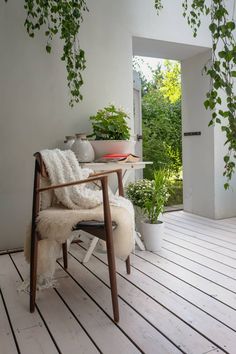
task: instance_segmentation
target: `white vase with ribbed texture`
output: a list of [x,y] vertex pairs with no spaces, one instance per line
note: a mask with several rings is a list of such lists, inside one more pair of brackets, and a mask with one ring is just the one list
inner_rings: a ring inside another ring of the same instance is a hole
[[63,150],[67,150],[72,148],[72,144],[73,145],[75,141],[75,137],[73,136],[66,136],[65,139],[63,147]]
[[72,150],[75,154],[79,162],[90,162],[94,161],[95,156],[93,147],[87,139],[86,135],[84,134],[78,133],[80,134],[76,134],[76,138],[74,143],[71,148]]

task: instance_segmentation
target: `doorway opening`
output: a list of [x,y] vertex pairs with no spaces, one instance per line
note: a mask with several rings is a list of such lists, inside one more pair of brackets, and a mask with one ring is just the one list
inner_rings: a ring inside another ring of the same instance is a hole
[[168,174],[168,185],[169,199],[166,206],[167,211],[178,210],[183,209],[183,183],[182,148],[182,124],[181,101],[181,65],[179,61],[140,56],[133,56],[134,82],[134,98],[135,132],[137,136],[138,145],[137,152],[145,161],[152,161],[154,165],[148,165],[144,171],[143,178],[152,179],[155,171],[163,168]]

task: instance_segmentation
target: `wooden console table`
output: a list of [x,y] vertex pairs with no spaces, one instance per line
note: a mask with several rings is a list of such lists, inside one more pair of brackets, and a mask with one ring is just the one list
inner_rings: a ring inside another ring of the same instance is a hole
[[153,164],[153,162],[147,161],[140,161],[138,162],[132,162],[134,163],[126,162],[109,162],[101,163],[97,162],[85,163],[80,163],[83,168],[90,168],[95,171],[107,171],[119,168],[122,169],[123,173],[123,184],[125,185],[131,172],[135,170],[143,169],[148,165]]

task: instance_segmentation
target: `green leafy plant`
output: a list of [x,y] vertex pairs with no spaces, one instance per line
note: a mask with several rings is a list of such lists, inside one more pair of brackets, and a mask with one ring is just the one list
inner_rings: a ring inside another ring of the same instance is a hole
[[129,184],[126,189],[126,193],[127,197],[131,200],[134,205],[137,206],[142,209],[144,208],[146,198],[147,199],[151,199],[153,194],[154,186],[154,181],[152,180],[145,179],[141,179]]
[[127,120],[129,117],[121,108],[117,108],[113,105],[109,105],[103,109],[99,110],[95,116],[91,116],[90,119],[92,121],[93,133],[88,137],[93,137],[97,140],[130,140],[130,128],[128,127]]
[[146,179],[140,180],[129,184],[126,189],[126,193],[127,197],[131,200],[133,204],[141,208],[143,215],[147,218],[147,222],[154,224],[158,223],[159,216],[164,211],[164,206],[168,200],[169,196],[168,189],[168,173],[165,169],[161,169],[154,172],[154,179],[150,181]]
[[[212,59],[206,64],[204,69],[206,74],[210,77],[211,82],[206,101],[204,102],[205,108],[212,110],[212,118],[209,125],[216,123],[220,124],[223,132],[225,132],[228,152],[224,159],[225,164],[224,175],[226,178],[225,189],[229,189],[229,183],[235,170],[236,146],[236,99],[234,82],[236,75],[236,56],[235,21],[227,7],[227,2],[220,0],[213,0],[209,1],[203,0],[182,0],[183,16],[186,17],[188,23],[193,30],[194,37],[196,37],[198,29],[201,24],[201,15],[210,16],[210,23],[209,28],[212,39]],[[155,0],[155,5],[158,14],[162,7],[162,0]],[[222,102],[222,91],[226,97],[226,107]]]
[[85,0],[25,0],[24,7],[27,13],[25,22],[24,24],[30,37],[34,37],[36,32],[42,28],[45,29],[45,35],[47,39],[46,48],[47,53],[51,53],[53,39],[59,32],[60,38],[64,42],[61,60],[65,62],[67,73],[67,80],[69,89],[71,96],[69,104],[72,106],[77,102],[82,101],[81,86],[83,85],[82,72],[85,68],[85,53],[80,47],[78,36],[81,24],[83,20],[83,12],[88,11]]

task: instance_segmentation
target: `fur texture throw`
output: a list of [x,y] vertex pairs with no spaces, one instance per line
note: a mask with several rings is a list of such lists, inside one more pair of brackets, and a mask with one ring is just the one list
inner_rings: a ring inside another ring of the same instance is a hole
[[[61,188],[55,190],[53,194],[43,192],[41,203],[42,209],[39,213],[37,221],[37,229],[42,239],[39,243],[38,248],[38,272],[41,283],[51,285],[50,280],[54,274],[56,261],[59,255],[62,243],[71,238],[73,228],[78,222],[92,220],[100,221],[104,220],[102,200],[102,191],[97,189],[93,189],[89,183],[80,185]],[[113,231],[115,255],[125,260],[134,247],[134,212],[132,204],[126,198],[115,196],[110,192],[109,196],[111,207],[112,220],[119,226]],[[87,178],[93,171],[89,169],[82,169],[79,164],[73,152],[69,150],[63,151],[57,149],[53,150],[42,150],[41,154],[49,176],[51,185],[76,181]],[[29,238],[25,245],[25,255],[29,261],[29,247],[30,241]]]

